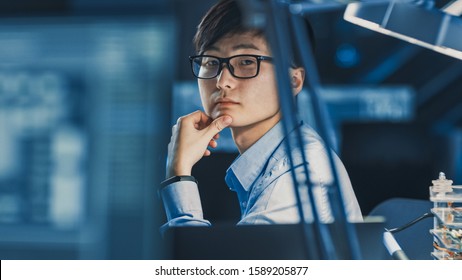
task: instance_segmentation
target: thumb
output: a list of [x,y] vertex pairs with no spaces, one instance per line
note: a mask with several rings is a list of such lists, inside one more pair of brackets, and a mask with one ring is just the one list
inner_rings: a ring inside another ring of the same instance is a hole
[[212,137],[231,124],[232,122],[233,121],[231,117],[227,115],[215,119],[208,127],[207,131],[207,135],[208,134],[212,135],[209,137]]

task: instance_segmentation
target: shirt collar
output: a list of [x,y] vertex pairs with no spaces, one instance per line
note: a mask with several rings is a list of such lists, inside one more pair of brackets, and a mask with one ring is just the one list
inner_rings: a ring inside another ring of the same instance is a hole
[[277,148],[284,138],[282,122],[279,122],[265,134],[253,145],[236,159],[228,169],[225,179],[231,189],[236,190],[235,184],[231,182],[230,177],[232,173],[236,179],[237,179],[241,186],[247,192],[258,176],[262,173],[264,168],[275,149]]

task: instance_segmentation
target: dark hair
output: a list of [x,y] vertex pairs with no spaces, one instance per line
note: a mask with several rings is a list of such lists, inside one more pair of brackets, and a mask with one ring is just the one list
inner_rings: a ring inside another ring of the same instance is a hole
[[[209,9],[202,19],[197,28],[193,41],[197,53],[202,54],[209,48],[224,36],[249,32],[253,32],[257,36],[264,36],[264,30],[247,27],[243,25],[243,17],[239,6],[236,0],[221,0]],[[313,45],[314,43],[314,36],[312,28],[309,22],[306,19],[306,23],[310,39]],[[294,66],[301,66],[299,56],[296,51],[293,63]]]
[[202,53],[223,37],[225,35],[230,35],[248,32],[255,32],[255,35],[263,35],[263,30],[253,29],[246,27],[242,24],[242,15],[238,3],[234,0],[223,0],[212,6],[202,19],[197,28],[197,31],[193,40],[195,47],[197,53]]

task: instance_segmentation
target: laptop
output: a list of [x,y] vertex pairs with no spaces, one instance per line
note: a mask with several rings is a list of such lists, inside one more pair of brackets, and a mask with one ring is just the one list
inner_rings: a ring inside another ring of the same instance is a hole
[[[166,233],[164,240],[170,244],[170,254],[166,258],[184,260],[227,260],[231,259],[242,260],[256,259],[260,260],[283,259],[295,260],[300,259],[320,259],[319,255],[312,254],[305,244],[305,236],[310,236],[313,231],[313,226],[296,224],[286,225],[255,225],[237,226],[233,224],[220,224],[210,227],[177,227],[169,229]],[[384,223],[380,222],[354,224],[358,237],[362,259],[388,259],[383,242]],[[345,244],[335,247],[341,260],[348,248]]]

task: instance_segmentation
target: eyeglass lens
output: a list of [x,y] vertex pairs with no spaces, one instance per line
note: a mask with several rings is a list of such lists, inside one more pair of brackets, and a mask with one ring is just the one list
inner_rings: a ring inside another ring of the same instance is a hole
[[[248,56],[237,56],[229,59],[227,63],[228,68],[232,74],[236,77],[243,78],[253,77],[257,75],[258,69],[258,65],[259,61],[256,57]],[[212,78],[217,76],[221,70],[222,64],[218,58],[212,57],[202,56],[204,57],[198,57],[193,60],[193,70],[195,75],[200,78]]]

